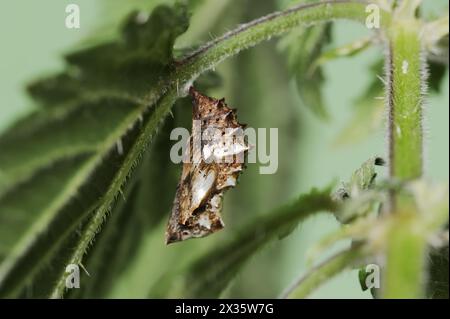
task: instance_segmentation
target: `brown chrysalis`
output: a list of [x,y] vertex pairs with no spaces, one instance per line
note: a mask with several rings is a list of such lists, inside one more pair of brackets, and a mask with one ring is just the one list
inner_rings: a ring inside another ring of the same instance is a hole
[[238,176],[244,167],[244,156],[249,148],[243,133],[244,126],[237,121],[236,112],[228,107],[223,99],[219,100],[208,97],[200,93],[191,87],[189,92],[193,99],[193,126],[183,163],[183,167],[166,232],[166,244],[193,238],[203,237],[213,233],[223,228],[224,224],[221,217],[222,198],[225,190],[235,186]]

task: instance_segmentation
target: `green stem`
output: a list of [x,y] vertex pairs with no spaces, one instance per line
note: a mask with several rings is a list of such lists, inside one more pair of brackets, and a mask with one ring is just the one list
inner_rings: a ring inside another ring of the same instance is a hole
[[427,246],[426,239],[423,231],[419,231],[421,225],[417,225],[422,221],[416,218],[416,212],[409,210],[406,212],[398,212],[395,216],[395,221],[392,225],[388,234],[388,245],[386,253],[386,266],[383,277],[382,297],[390,299],[393,298],[423,298],[424,294],[425,257]]
[[365,255],[360,247],[354,247],[339,253],[313,268],[284,292],[282,294],[279,298],[295,298],[300,299],[305,298],[309,295],[323,283],[351,266]]
[[[149,140],[154,136],[156,129],[161,121],[169,112],[176,99],[176,93],[170,90],[155,107],[155,111],[143,129],[143,132],[134,144],[125,162],[130,164],[119,170],[113,180],[117,187],[121,188],[124,182],[128,177],[136,163],[133,158],[137,154],[149,144]],[[82,260],[88,249],[102,225],[106,216],[111,209],[111,201],[104,201],[97,209],[91,218],[87,228],[85,229],[80,237],[80,240],[67,264],[82,265]],[[65,285],[66,274],[64,274],[56,284],[50,295],[52,299],[62,298],[66,290]],[[117,193],[105,194],[105,196],[115,197]],[[114,187],[108,191],[113,192]]]
[[[336,19],[346,19],[364,23],[367,17],[366,9],[367,3],[356,1],[337,0],[335,1],[326,1],[299,5],[282,12],[276,12],[242,25],[235,29],[212,41],[201,47],[196,51],[179,61],[179,66],[174,75],[174,79],[179,83],[188,83],[201,73],[210,69],[227,58],[237,54],[242,50],[252,47],[261,42],[282,34],[300,26],[307,26]],[[381,24],[385,27],[390,24],[390,14],[381,10]]]
[[389,142],[390,176],[400,180],[410,180],[422,176],[423,156],[422,99],[424,88],[422,83],[423,73],[421,54],[421,43],[419,37],[419,26],[416,20],[402,20],[395,23],[390,31],[389,39],[388,76],[389,94],[388,98],[389,108]]
[[[394,21],[388,30],[389,54],[387,66],[388,80],[389,136],[389,152],[390,174],[391,178],[402,182],[420,178],[423,172],[423,146],[422,107],[425,85],[423,60],[421,56],[422,46],[420,35],[420,25],[414,14],[419,2],[412,0],[405,0],[402,6],[395,12]],[[382,297],[387,298],[419,298],[422,294],[425,268],[426,238],[418,233],[414,222],[417,212],[413,198],[392,191],[390,202],[389,213],[396,213],[395,222],[387,234],[388,238],[386,250],[386,265],[383,278]]]

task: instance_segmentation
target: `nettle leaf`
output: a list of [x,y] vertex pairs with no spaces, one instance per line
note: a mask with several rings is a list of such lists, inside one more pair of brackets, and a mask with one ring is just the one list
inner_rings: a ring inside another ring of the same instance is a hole
[[2,150],[0,154],[0,167],[7,189],[14,188],[20,182],[28,180],[41,168],[48,166],[58,160],[71,157],[81,153],[89,153],[93,154],[103,146],[105,141],[129,114],[133,112],[136,108],[133,102],[122,99],[103,98],[90,101],[80,101],[78,105],[66,110],[57,116],[52,116],[50,111],[45,118],[41,111],[42,118],[38,120],[31,119],[26,123],[7,132],[0,140],[0,146]]
[[[45,106],[10,128],[0,139],[0,258],[0,296],[11,297],[20,296],[47,296],[62,297],[64,289],[54,290],[54,286],[64,280],[64,266],[67,260],[78,265],[114,204],[116,198],[125,187],[126,181],[176,99],[176,93],[164,93],[159,80],[172,68],[172,47],[176,37],[186,30],[188,21],[185,9],[179,5],[173,8],[162,6],[156,8],[146,21],[138,19],[135,13],[131,14],[124,25],[121,40],[89,48],[66,56],[68,67],[66,72],[38,82],[30,87],[31,95]],[[35,279],[40,282],[46,281],[55,285],[33,285]],[[122,220],[117,212],[114,220]]]
[[363,163],[360,168],[354,171],[349,181],[342,183],[342,186],[332,195],[336,200],[343,203],[343,206],[336,213],[336,218],[342,223],[348,223],[358,217],[366,215],[374,209],[380,200],[380,195],[376,192],[367,192],[373,188],[377,174],[376,170],[376,166],[381,166],[385,165],[385,161],[379,157],[373,157]]
[[428,262],[429,277],[427,281],[426,294],[427,298],[440,299],[449,299],[449,248],[448,243],[444,246],[439,248],[431,248],[430,250]]
[[279,43],[279,48],[286,56],[289,69],[296,82],[298,91],[303,105],[311,110],[322,119],[326,119],[328,116],[323,100],[321,89],[324,79],[321,67],[312,67],[320,56],[324,47],[331,41],[331,24],[329,24],[318,25],[313,28],[299,28],[292,31],[281,39]]
[[161,297],[166,296],[173,297],[180,296],[192,298],[217,298],[248,260],[260,249],[273,240],[287,236],[293,230],[295,225],[316,213],[323,212],[330,212],[335,210],[335,204],[330,195],[330,187],[323,190],[314,189],[309,193],[301,196],[291,204],[283,206],[268,214],[258,217],[235,234],[229,241],[218,247],[214,247],[210,252],[203,255],[182,271],[182,276],[176,276],[164,277],[158,282],[150,293],[151,297]]
[[449,217],[448,208],[448,183],[438,184],[434,184],[421,181],[415,181],[411,187],[418,210],[422,218],[421,225],[428,227],[431,233],[428,237],[428,251],[427,266],[428,276],[426,284],[426,296],[429,298],[448,298],[449,294],[449,257],[448,234],[448,221]]
[[373,225],[373,218],[375,214],[370,214],[378,211],[380,205],[386,201],[386,197],[383,191],[375,188],[375,180],[377,176],[376,167],[385,165],[385,161],[379,157],[372,157],[364,162],[360,167],[353,172],[349,180],[341,185],[331,196],[339,206],[334,213],[336,219],[344,226],[330,234],[321,240],[308,251],[307,256],[307,262],[311,263],[327,249],[339,241],[345,239],[353,239],[355,244],[362,238],[361,234],[366,235],[368,231]]
[[449,19],[448,12],[445,12],[441,17],[425,24],[424,25],[421,32],[426,35],[423,40],[427,55],[428,69],[429,73],[428,84],[431,93],[439,93],[442,81],[448,68],[449,60]]
[[[175,189],[179,178],[179,167],[170,161],[170,150],[171,146],[170,133],[174,127],[186,127],[190,124],[191,104],[190,98],[178,100],[173,108],[174,115],[166,120],[148,150],[144,155],[137,172],[133,176],[124,193],[123,200],[120,196],[109,218],[97,238],[94,246],[90,249],[84,264],[89,274],[83,273],[81,278],[82,288],[70,291],[69,298],[105,298],[115,285],[117,280],[130,264],[141,244],[144,236],[150,232],[166,217],[170,211],[173,199],[173,193],[166,190]],[[199,78],[197,85],[205,89],[215,82],[209,82],[209,76]],[[63,281],[53,289],[56,298],[64,289]]]
[[81,45],[91,45],[102,42],[106,42],[117,37],[124,18],[127,14],[133,11],[138,11],[139,19],[146,20],[152,11],[159,6],[164,5],[171,7],[178,4],[186,5],[190,12],[194,12],[205,0],[133,0],[122,1],[120,0],[99,0],[99,11],[98,15],[102,17],[97,26],[92,33],[86,35],[86,38],[83,39]]
[[31,84],[28,89],[31,95],[45,106],[55,106],[82,97],[103,96],[128,98],[137,102],[145,102],[150,87],[172,68],[172,50],[175,39],[187,29],[188,21],[185,6],[172,7],[160,6],[155,8],[148,19],[142,19],[140,12],[134,12],[129,15],[122,28],[122,34],[119,40],[90,47],[67,55],[65,59],[69,66],[66,72]]
[[372,37],[367,37],[365,38],[359,39],[350,43],[340,47],[334,48],[323,53],[314,63],[313,68],[321,65],[329,61],[344,57],[351,57],[358,54],[368,48],[369,48],[372,43]]
[[[83,271],[81,271],[80,281],[82,284],[79,289],[73,289],[69,291],[68,297],[75,298],[96,298],[105,297],[108,290],[114,283],[114,278],[118,277],[135,253],[136,244],[139,240],[142,233],[142,225],[139,224],[140,219],[135,208],[139,187],[136,181],[136,174],[131,182],[127,185],[123,200],[118,200],[111,212],[111,216],[107,219],[102,227],[102,231],[97,235],[95,245],[91,248],[83,263]],[[60,270],[55,281],[49,281],[53,284],[50,288],[51,293],[50,297],[58,297],[63,295],[65,290],[65,281],[64,270]],[[72,263],[72,258],[84,236],[80,235],[72,245],[66,245],[71,253],[64,258],[62,265],[66,265]],[[82,234],[88,230],[89,220],[81,226],[79,233]],[[45,281],[41,284],[45,285]]]
[[447,64],[438,62],[431,60],[429,60],[428,66],[429,78],[428,83],[430,91],[430,93],[435,94],[439,94],[441,91],[442,84],[445,77],[445,75],[448,69],[448,62],[447,60]]
[[337,195],[340,199],[344,200],[348,198],[353,198],[358,196],[362,192],[369,189],[373,186],[375,179],[377,175],[376,170],[376,166],[382,166],[386,163],[382,158],[378,157],[373,157],[363,163],[358,169],[353,172],[351,177],[349,181],[342,184],[342,187],[338,190]]

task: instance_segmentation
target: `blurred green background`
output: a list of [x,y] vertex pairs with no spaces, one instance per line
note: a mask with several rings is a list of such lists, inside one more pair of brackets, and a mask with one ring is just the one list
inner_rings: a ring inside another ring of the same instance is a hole
[[[241,178],[240,184],[226,195],[224,215],[228,228],[216,236],[216,241],[226,237],[227,230],[238,226],[254,214],[264,213],[314,186],[323,187],[333,180],[346,180],[362,162],[374,155],[384,156],[386,152],[385,137],[383,128],[362,141],[345,146],[335,146],[336,137],[350,119],[354,110],[352,103],[374,76],[367,69],[384,52],[379,48],[372,48],[355,57],[344,58],[327,63],[324,68],[326,81],[324,91],[326,104],[331,116],[328,122],[322,121],[301,105],[295,85],[289,78],[283,58],[276,48],[276,40],[272,40],[225,62],[216,71],[223,77],[223,85],[209,92],[217,98],[225,96],[229,104],[239,109],[240,121],[254,127],[280,127],[279,169],[276,175],[259,175],[254,164]],[[23,87],[32,80],[59,70],[64,66],[60,55],[94,38],[112,36],[123,12],[118,0],[43,0],[39,1],[19,0],[7,0],[0,3],[0,37],[1,41],[0,78],[0,132],[15,120],[34,107]],[[237,277],[225,295],[243,297],[270,297],[275,295],[306,270],[305,254],[308,248],[325,235],[339,227],[332,216],[320,216],[309,220],[294,231],[291,236],[271,245],[257,254]],[[178,250],[187,250],[191,254],[196,254],[203,244],[183,243],[175,247],[165,247],[161,241],[166,220],[145,238],[134,262],[126,271],[110,293],[110,297],[142,297],[157,277],[148,273],[164,273],[165,267],[177,259]],[[211,0],[200,5],[192,19],[190,30],[177,41],[177,47],[191,46],[208,40],[223,33],[238,24],[273,11],[273,3],[260,5],[261,1]],[[426,115],[426,175],[433,180],[448,181],[449,146],[448,105],[448,71],[439,96],[433,95],[427,98]],[[337,277],[319,289],[312,297],[321,298],[370,298],[369,292],[361,292],[355,270]],[[353,23],[340,21],[334,26],[332,47],[345,44],[368,34],[366,29]],[[65,6],[70,3],[79,4],[81,11],[81,29],[65,29]],[[447,1],[425,0],[425,14],[432,17],[448,5]],[[278,1],[281,6],[289,1]]]

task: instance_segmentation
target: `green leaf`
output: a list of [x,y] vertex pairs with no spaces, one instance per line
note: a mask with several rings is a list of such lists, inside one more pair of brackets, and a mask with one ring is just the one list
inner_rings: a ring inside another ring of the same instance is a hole
[[150,296],[166,296],[173,297],[179,294],[185,297],[194,298],[211,298],[218,297],[246,262],[260,249],[273,240],[287,235],[287,230],[292,231],[294,226],[313,214],[326,211],[334,211],[335,203],[331,200],[329,188],[320,191],[314,189],[310,193],[300,196],[297,200],[270,213],[257,218],[237,232],[230,240],[199,258],[190,265],[182,273],[182,283],[175,279],[172,283],[169,278],[164,278],[156,284],[154,289],[150,292]]
[[429,85],[430,93],[439,94],[441,91],[442,84],[445,77],[445,75],[448,69],[448,64],[449,63],[445,64],[431,60],[428,60],[428,67],[429,77],[428,81]]
[[[151,15],[148,21],[142,24],[136,22],[134,13],[127,20],[122,39],[111,44],[97,46],[68,56],[67,61],[71,65],[67,72],[57,76],[48,82],[42,82],[31,89],[33,96],[47,105],[59,105],[64,100],[64,108],[46,108],[41,111],[39,120],[30,119],[21,124],[16,125],[0,139],[1,153],[0,169],[2,178],[0,200],[0,262],[0,295],[11,297],[20,295],[37,274],[41,274],[68,238],[79,226],[81,222],[89,218],[84,227],[84,234],[75,245],[70,259],[71,263],[78,264],[98,231],[130,174],[176,99],[176,92],[170,90],[161,98],[163,92],[159,87],[159,78],[171,68],[171,50],[175,37],[186,29],[186,16],[182,8],[158,7]],[[74,90],[60,96],[60,85],[64,88],[66,84],[61,78],[70,80]],[[162,32],[155,32],[156,25],[165,27]]]
[[173,8],[165,6],[158,6],[151,14],[147,20],[142,20],[138,11],[130,13],[122,28],[122,34],[119,40],[109,42],[86,48],[67,55],[65,59],[69,66],[68,70],[62,74],[33,83],[28,89],[31,95],[45,106],[57,106],[68,101],[84,97],[101,96],[125,97],[138,102],[147,102],[147,95],[150,89],[162,76],[174,68],[172,64],[172,50],[175,39],[188,28],[188,20],[185,7],[177,6]]
[[190,12],[196,10],[205,0],[133,0],[122,1],[120,0],[99,0],[98,10],[98,14],[101,18],[93,32],[87,35],[80,45],[92,45],[103,42],[104,43],[116,38],[120,33],[120,27],[124,19],[130,12],[135,11],[139,12],[139,18],[142,20],[146,20],[152,11],[159,6],[164,5],[172,7],[175,5],[186,5]]
[[[137,172],[133,175],[133,179],[124,194],[124,199],[119,198],[117,204],[96,240],[95,245],[90,249],[85,262],[83,263],[90,275],[82,274],[81,280],[83,284],[81,288],[71,292],[69,298],[105,298],[114,287],[117,279],[127,270],[141,246],[145,236],[155,228],[163,219],[167,218],[170,211],[173,199],[173,194],[171,190],[175,189],[179,178],[179,167],[171,162],[169,155],[171,146],[170,133],[174,127],[186,127],[189,122],[191,111],[191,100],[189,98],[179,100],[174,108],[174,117],[168,117],[149,149],[144,155]],[[202,78],[197,82],[199,87],[204,89],[216,83],[210,81],[210,77]],[[59,287],[54,292],[57,298],[58,290],[65,287]]]
[[371,290],[369,290],[373,299],[377,298],[377,291],[378,289],[374,287],[369,288],[367,285],[367,280],[371,275],[372,273],[369,271],[367,271],[367,265],[362,266],[364,267],[359,268],[358,273],[358,277],[362,292],[367,290],[369,289]]
[[[447,10],[442,15],[442,16],[434,20],[423,25],[422,28],[421,33],[427,36],[423,36],[423,45],[427,52],[427,59],[433,63],[437,63],[441,64],[441,67],[448,68],[449,48],[449,15]],[[431,74],[431,82],[433,83],[433,74]],[[434,83],[430,86],[435,86]]]
[[333,194],[336,199],[344,204],[336,213],[336,218],[342,223],[347,223],[358,217],[363,216],[374,210],[375,205],[380,199],[377,193],[366,192],[373,187],[377,175],[376,170],[376,166],[381,166],[385,164],[384,160],[378,157],[373,157],[362,164],[352,175],[349,182],[344,182],[340,188]]
[[345,57],[351,57],[361,52],[370,47],[372,43],[371,37],[367,37],[365,38],[359,39],[353,42],[340,47],[335,48],[327,51],[322,54],[314,63],[310,68],[313,70],[318,66],[322,65],[327,62],[338,58]]
[[[37,114],[32,114],[38,118],[30,117],[28,121],[14,127],[0,138],[0,147],[2,151],[0,155],[0,170],[7,185],[7,189],[11,189],[21,182],[29,180],[37,170],[51,166],[55,161],[85,153],[94,153],[101,150],[108,138],[115,136],[115,140],[119,138],[123,131],[115,132],[122,126],[128,126],[126,119],[136,111],[136,105],[128,100],[112,98],[104,98],[100,99],[80,101],[76,106],[60,111],[42,111]],[[114,140],[109,143],[114,145]]]
[[[105,297],[106,293],[114,283],[114,278],[117,278],[132,258],[135,251],[136,245],[139,241],[142,233],[142,227],[139,223],[138,211],[135,209],[136,199],[138,189],[135,176],[133,180],[127,185],[123,200],[118,200],[115,206],[111,211],[111,216],[106,220],[101,232],[97,235],[95,245],[91,248],[87,257],[83,263],[83,269],[89,273],[82,272],[80,278],[80,289],[74,289],[69,291],[69,298],[100,298]],[[52,281],[52,285],[48,291],[47,296],[56,297],[61,297],[65,289],[65,276],[64,271],[60,271],[56,280]],[[89,220],[81,227],[79,239],[71,245],[67,247],[67,250],[73,252],[83,239],[85,231],[89,226]],[[64,261],[64,265],[71,264],[71,256],[69,253]]]
[[440,299],[449,299],[449,248],[448,243],[447,245],[439,248],[432,248],[429,254],[428,267],[429,273],[427,281],[426,294],[427,298]]
[[423,220],[421,224],[426,226],[431,235],[428,235],[427,270],[428,275],[427,279],[425,295],[429,298],[448,298],[448,261],[449,257],[448,242],[448,185],[435,185],[424,182],[416,182],[412,187],[418,209]]
[[366,285],[367,280],[366,282],[367,276],[370,275],[366,272],[365,267],[361,267],[358,272],[358,276],[359,282],[361,286],[361,290],[364,291],[365,291],[370,288]]
[[383,166],[385,163],[383,159],[379,157],[375,157],[370,159],[363,163],[359,169],[357,169],[352,175],[348,187],[351,191],[352,194],[356,192],[360,192],[360,191],[369,189],[373,184],[377,174],[375,170],[375,166]]
[[447,11],[441,17],[424,25],[421,33],[428,35],[423,38],[425,48],[427,52],[428,71],[429,75],[428,80],[428,86],[430,89],[430,93],[440,93],[441,88],[441,84],[448,69],[449,59],[449,16]]
[[299,28],[293,31],[281,39],[279,45],[280,50],[286,54],[288,66],[292,74],[296,81],[298,91],[303,105],[309,109],[322,119],[326,119],[328,116],[322,97],[321,86],[324,81],[322,69],[319,67],[312,69],[311,67],[320,56],[323,48],[330,41],[331,29],[331,24],[327,24],[320,26],[316,26],[313,28]]

